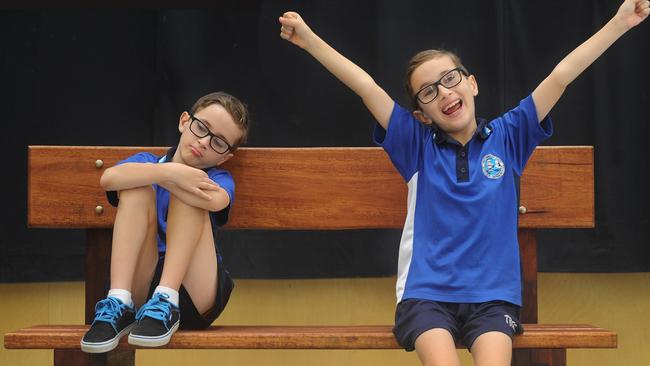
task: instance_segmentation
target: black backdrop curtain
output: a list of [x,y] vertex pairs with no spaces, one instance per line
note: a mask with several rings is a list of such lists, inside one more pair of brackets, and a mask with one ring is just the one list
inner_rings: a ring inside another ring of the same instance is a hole
[[[495,117],[529,94],[563,57],[605,23],[621,4],[615,1],[452,1],[246,1],[157,6],[81,4],[13,6],[0,9],[0,105],[3,115],[2,153],[5,159],[2,183],[5,197],[0,219],[0,282],[75,280],[83,278],[84,233],[73,230],[26,229],[26,146],[31,144],[168,146],[178,142],[177,117],[201,95],[223,89],[247,101],[254,118],[248,146],[371,146],[372,118],[358,98],[304,52],[280,39],[277,18],[284,10],[298,10],[317,33],[366,70],[400,103],[406,104],[401,82],[406,62],[418,50],[441,47],[456,51],[478,80],[477,114],[487,118]],[[650,271],[648,175],[649,159],[644,149],[648,135],[650,20],[627,33],[571,86],[552,112],[556,132],[547,145],[595,145],[597,229],[542,231],[540,241],[540,267],[541,271],[620,272]],[[399,230],[365,230],[349,232],[223,232],[221,239],[226,263],[236,277],[275,278],[379,276],[395,274]]]

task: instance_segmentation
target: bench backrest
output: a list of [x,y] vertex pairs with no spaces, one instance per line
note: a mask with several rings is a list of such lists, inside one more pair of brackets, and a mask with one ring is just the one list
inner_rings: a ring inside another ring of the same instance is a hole
[[[393,167],[386,154],[379,148],[354,148],[241,148],[230,162],[223,166],[233,174],[237,186],[235,202],[228,229],[327,229],[402,228],[406,212],[406,184]],[[112,226],[115,209],[109,205],[99,184],[99,179],[104,169],[137,152],[148,151],[162,156],[167,149],[158,147],[109,147],[29,146],[28,223],[30,227],[107,228]],[[519,221],[520,228],[577,228],[594,226],[594,200],[593,147],[538,147],[532,156],[521,179],[521,205],[526,208]],[[104,163],[98,169],[98,159]]]
[[[324,229],[401,228],[405,220],[406,185],[391,164],[386,154],[379,148],[243,148],[224,167],[232,172],[237,186],[235,202],[228,227],[232,229]],[[104,169],[137,152],[146,150],[161,156],[167,149],[160,147],[100,147],[30,146],[29,150],[28,223],[30,227],[86,228],[86,322],[91,323],[94,304],[106,295],[110,262],[111,230],[115,214],[98,182]],[[521,322],[537,323],[537,246],[535,228],[588,228],[594,226],[594,180],[592,147],[539,147],[534,152],[521,179],[521,206],[526,208],[519,218],[519,239],[524,287]]]

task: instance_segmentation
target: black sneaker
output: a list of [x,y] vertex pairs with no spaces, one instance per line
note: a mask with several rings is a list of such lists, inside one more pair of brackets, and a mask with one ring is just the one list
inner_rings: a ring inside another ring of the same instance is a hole
[[135,312],[133,306],[129,306],[123,303],[119,299],[112,297],[108,297],[98,302],[95,307],[95,318],[90,328],[81,341],[81,347],[82,351],[90,353],[101,353],[110,351],[117,347],[122,336],[128,333],[135,324]]
[[128,341],[131,344],[146,347],[156,347],[164,345],[168,343],[173,333],[178,329],[180,316],[179,308],[168,301],[169,297],[167,294],[159,293],[155,293],[151,299],[139,309],[136,316],[137,322],[129,334]]

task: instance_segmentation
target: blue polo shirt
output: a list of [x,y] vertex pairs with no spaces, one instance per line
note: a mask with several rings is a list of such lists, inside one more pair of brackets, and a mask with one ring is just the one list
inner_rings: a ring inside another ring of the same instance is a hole
[[383,147],[408,186],[407,215],[400,244],[396,290],[398,303],[403,300],[413,298],[456,303],[476,303],[497,300],[503,300],[521,306],[521,280],[519,250],[517,237],[518,221],[518,202],[517,181],[535,147],[552,134],[552,123],[548,117],[539,124],[532,96],[527,96],[518,106],[492,121],[479,120],[477,131],[465,147],[441,131],[437,131],[417,121],[411,112],[395,103],[387,131],[377,124],[374,133],[375,142]]
[[[209,212],[212,228],[215,246],[217,246],[216,236],[218,227],[225,225],[228,220],[229,211],[234,201],[234,197],[235,183],[230,173],[222,169],[214,167],[204,170],[212,180],[227,192],[230,198],[230,205],[218,212]],[[163,254],[166,250],[166,232],[170,192],[157,184],[153,184],[156,194],[156,200],[158,224],[158,228],[157,243],[159,252]],[[170,162],[177,148],[173,147],[163,157],[146,152],[137,153],[117,163],[116,165],[127,163],[150,163],[154,164]],[[118,205],[118,197],[116,191],[107,191],[108,201],[114,206]],[[221,252],[217,248],[217,253]]]

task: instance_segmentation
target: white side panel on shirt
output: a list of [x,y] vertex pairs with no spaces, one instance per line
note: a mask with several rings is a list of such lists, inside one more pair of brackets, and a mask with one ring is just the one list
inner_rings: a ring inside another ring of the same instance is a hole
[[407,214],[399,248],[399,252],[397,276],[396,288],[397,302],[398,304],[402,299],[411,263],[413,247],[414,220],[416,205],[418,173],[417,171],[408,182],[407,210]]

